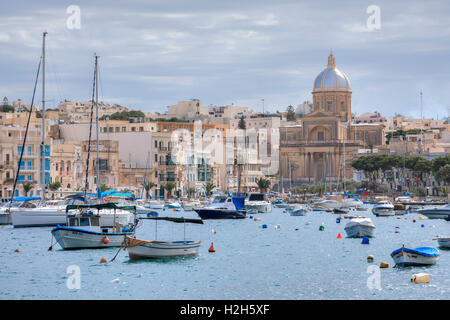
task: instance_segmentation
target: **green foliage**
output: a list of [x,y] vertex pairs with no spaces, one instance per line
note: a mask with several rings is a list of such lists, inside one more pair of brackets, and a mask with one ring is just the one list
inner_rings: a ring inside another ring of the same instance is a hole
[[209,197],[216,186],[213,183],[209,182],[206,185],[206,192]]
[[147,182],[143,185],[146,192],[146,197],[149,198],[149,194],[151,189],[156,186],[156,184],[152,182]]
[[173,189],[177,186],[176,185],[174,182],[168,182],[163,186],[166,191],[167,191],[168,195],[168,197],[171,197]]
[[244,116],[242,115],[240,119],[238,124],[238,128],[244,130],[246,129],[246,124]]
[[437,180],[444,182],[446,184],[450,184],[450,164],[446,164],[445,166],[441,167],[438,171],[436,175]]
[[14,111],[14,107],[10,105],[4,105],[0,106],[0,112],[4,112],[13,113]]
[[34,188],[34,184],[30,182],[25,182],[23,183],[22,184],[23,188],[25,192],[25,196],[28,196],[28,192],[32,189]]
[[48,185],[49,189],[53,191],[54,191],[58,190],[61,186],[61,183],[58,181],[53,181],[55,182],[50,182]]
[[294,109],[292,105],[289,105],[287,108],[287,121],[296,121],[296,115]]
[[255,182],[257,183],[259,190],[260,188],[261,193],[265,193],[269,188],[271,184],[270,180],[262,177],[258,179],[257,178]]
[[107,115],[102,116],[99,120],[105,120],[108,118],[111,120],[124,120],[129,121],[130,118],[141,118],[145,117],[145,115],[142,111],[132,110],[130,111],[125,111],[113,113],[113,114],[109,116]]
[[153,120],[150,121],[159,122],[174,122],[189,123],[189,120],[185,120],[176,118],[177,117],[173,117],[169,119],[161,118],[157,118]]

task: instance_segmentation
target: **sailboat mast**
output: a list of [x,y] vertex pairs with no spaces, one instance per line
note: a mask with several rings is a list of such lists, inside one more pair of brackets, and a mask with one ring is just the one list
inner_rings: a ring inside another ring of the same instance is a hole
[[43,32],[42,55],[42,127],[41,154],[40,152],[41,158],[41,172],[40,170],[41,180],[42,200],[45,200],[45,132],[46,128],[45,123],[45,39],[48,32]]
[[99,133],[98,112],[98,57],[95,53],[95,64],[96,74],[95,78],[96,78],[95,84],[96,94],[96,103],[95,101],[96,107],[96,139],[97,153],[96,174],[97,189],[97,193],[98,195],[100,191],[99,170]]

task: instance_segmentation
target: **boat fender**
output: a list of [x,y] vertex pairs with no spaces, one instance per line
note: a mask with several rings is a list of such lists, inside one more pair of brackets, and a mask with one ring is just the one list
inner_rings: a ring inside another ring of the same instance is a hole
[[213,253],[215,252],[215,248],[213,244],[213,243],[212,241],[210,248],[209,247],[208,252]]
[[367,262],[369,262],[369,263],[374,261],[374,256],[373,255],[369,255],[367,258]]
[[108,244],[109,242],[109,238],[108,237],[104,237],[102,240],[102,241],[104,244]]
[[381,262],[380,264],[380,268],[388,268],[389,266],[390,265],[386,262]]
[[361,244],[369,244],[369,242],[370,242],[368,237],[363,237]]
[[430,281],[430,279],[429,274],[425,273],[420,273],[416,274],[413,274],[411,277],[411,282],[418,283],[429,283]]
[[100,263],[106,263],[107,261],[105,257],[102,257],[100,261]]

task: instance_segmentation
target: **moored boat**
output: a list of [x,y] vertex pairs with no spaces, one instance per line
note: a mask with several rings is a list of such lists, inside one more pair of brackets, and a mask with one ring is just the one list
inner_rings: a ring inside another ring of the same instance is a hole
[[372,209],[373,214],[377,216],[393,216],[395,215],[394,206],[391,202],[386,200],[381,200],[383,201],[379,201],[377,204],[376,203]]
[[413,249],[405,248],[404,246],[392,252],[391,256],[396,264],[396,265],[401,266],[411,266],[428,265],[432,265],[436,264],[437,260],[439,259],[440,253],[438,249],[431,247],[420,247]]
[[450,221],[450,204],[446,204],[448,205],[437,207],[439,206],[417,210],[417,214],[418,213],[427,217],[430,219],[444,219],[448,221]]
[[125,242],[125,246],[128,252],[130,260],[134,260],[156,258],[162,258],[177,257],[197,255],[202,241],[201,240],[197,241],[186,240],[180,241],[162,241],[154,240],[152,241],[133,238],[127,236]]
[[246,217],[246,210],[243,210],[243,208],[245,197],[241,196],[236,196],[216,195],[210,204],[203,207],[194,209],[197,213],[202,219],[242,219]]
[[373,234],[376,227],[375,226],[370,218],[354,218],[349,222],[347,223],[344,229],[346,231],[347,235],[349,238],[360,237],[373,237]]
[[[103,209],[118,211],[122,210],[135,211],[135,207],[120,207],[113,203],[106,203],[95,205],[68,205],[66,209],[67,226],[57,226],[51,232],[53,236],[61,247],[65,250],[72,249],[88,249],[114,247],[119,247],[124,243],[125,236],[134,234],[136,223],[125,226],[116,221],[114,227],[105,227],[100,224],[100,215],[94,213],[91,209],[95,209],[99,211]],[[73,214],[69,214],[69,210],[78,210]]]
[[450,236],[438,236],[437,239],[439,246],[439,247],[443,248],[450,249]]
[[265,195],[262,193],[251,192],[253,193],[249,193],[247,199],[245,199],[245,204],[244,206],[246,210],[255,209],[260,213],[267,213],[272,211],[272,204],[267,200]]
[[305,216],[308,210],[309,209],[305,206],[300,204],[295,204],[289,212],[291,216]]

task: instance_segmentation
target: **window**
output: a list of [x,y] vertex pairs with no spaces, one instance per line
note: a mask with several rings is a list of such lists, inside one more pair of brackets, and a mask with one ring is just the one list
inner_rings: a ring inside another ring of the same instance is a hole
[[89,226],[89,218],[80,218],[80,226]]
[[28,155],[31,156],[32,154],[32,146],[28,146],[27,148],[28,152]]
[[156,139],[154,142],[154,147],[157,148],[158,147],[158,143]]
[[76,218],[71,218],[73,219],[69,219],[69,226],[79,226],[78,219]]
[[318,141],[324,141],[324,132],[320,131],[318,133]]
[[144,128],[143,127],[139,127],[139,131],[142,132],[144,131]]
[[130,128],[133,129],[130,131],[135,132],[136,130],[136,128],[134,127]]
[[122,127],[122,132],[126,132],[126,127]]
[[120,131],[120,127],[116,127],[115,130],[115,132],[119,132]]
[[155,162],[159,161],[158,160],[158,157],[156,153],[155,155],[154,159],[155,157]]
[[18,154],[21,154],[22,152],[22,146],[18,146],[17,149],[18,147]]

